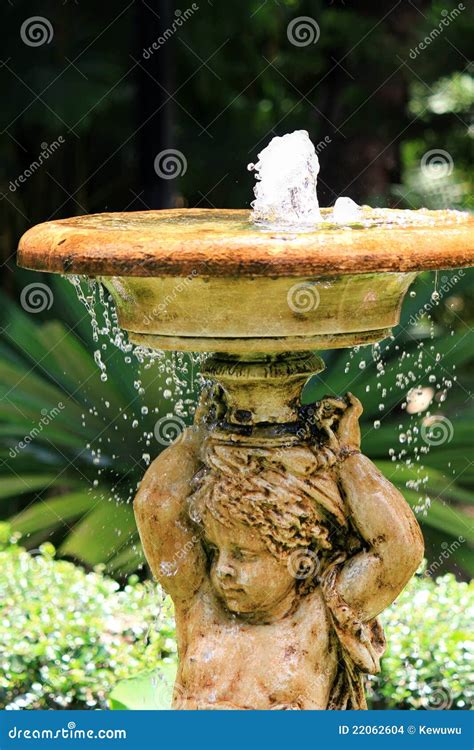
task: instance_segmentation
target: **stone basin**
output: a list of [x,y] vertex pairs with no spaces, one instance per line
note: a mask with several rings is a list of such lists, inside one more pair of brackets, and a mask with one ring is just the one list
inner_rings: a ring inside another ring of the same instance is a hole
[[38,225],[25,234],[19,246],[19,263],[26,268],[68,274],[84,274],[98,278],[108,288],[116,303],[119,321],[134,342],[155,348],[174,350],[278,353],[277,352],[343,347],[374,342],[383,339],[398,322],[403,297],[419,271],[468,266],[474,254],[474,218],[457,211],[406,211],[365,209],[361,221],[344,227],[329,224],[329,209],[322,209],[323,223],[306,232],[252,225],[249,210],[182,209],[82,216]]

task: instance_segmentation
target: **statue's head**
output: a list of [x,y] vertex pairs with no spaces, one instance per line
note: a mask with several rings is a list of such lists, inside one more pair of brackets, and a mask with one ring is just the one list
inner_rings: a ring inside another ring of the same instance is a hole
[[233,446],[211,445],[206,454],[207,468],[196,483],[196,490],[189,500],[192,518],[200,525],[203,546],[208,559],[210,582],[216,594],[229,611],[243,616],[254,615],[270,616],[293,596],[304,596],[318,585],[318,577],[331,557],[344,546],[347,528],[343,514],[342,503],[335,481],[326,472],[314,473],[315,457],[310,449],[270,451]]
[[277,556],[270,552],[258,530],[244,523],[237,521],[225,525],[210,513],[206,514],[203,531],[203,542],[209,561],[210,579],[215,592],[229,611],[243,615],[257,614],[258,613],[271,615],[273,609],[279,606],[295,589],[296,580],[284,556]]

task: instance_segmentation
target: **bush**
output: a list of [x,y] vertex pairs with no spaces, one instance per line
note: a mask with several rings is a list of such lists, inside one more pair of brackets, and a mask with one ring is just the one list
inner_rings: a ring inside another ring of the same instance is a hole
[[470,648],[470,636],[473,618],[473,586],[457,581],[451,573],[435,580],[419,575],[414,578],[392,606],[381,615],[388,643],[387,653],[382,660],[382,672],[369,683],[370,707],[392,709],[465,709],[471,707],[473,678]]
[[[55,559],[53,546],[45,543],[34,556],[10,539],[7,527],[0,524],[0,707],[40,709],[47,708],[110,708],[108,697],[117,684],[115,708],[128,705],[126,680],[142,675],[145,689],[157,689],[152,674],[169,681],[176,661],[172,607],[168,598],[162,598],[156,586],[150,582],[140,583],[136,577],[131,577],[124,589],[98,570],[90,574],[69,562]],[[423,576],[415,578],[393,606],[382,615],[389,646],[379,677],[370,680],[369,695],[370,705],[375,708],[465,708],[469,706],[467,691],[470,680],[468,651],[469,604],[472,600],[472,588],[448,575],[435,582]],[[157,703],[143,699],[143,706],[158,707]],[[132,694],[141,688],[134,680]]]
[[0,707],[42,709],[85,709],[108,708],[108,696],[118,680],[133,676],[146,669],[175,659],[174,623],[169,600],[164,600],[156,586],[150,583],[142,584],[133,576],[121,591],[115,581],[102,575],[100,571],[89,573],[69,562],[55,559],[53,546],[45,543],[34,557],[16,544],[7,544],[5,527],[0,524]]

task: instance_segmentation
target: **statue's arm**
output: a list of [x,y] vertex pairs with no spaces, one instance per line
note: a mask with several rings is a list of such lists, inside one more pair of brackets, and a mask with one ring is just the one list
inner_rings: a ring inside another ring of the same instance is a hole
[[361,411],[360,403],[351,396],[352,403],[343,418],[342,433],[339,437],[349,454],[338,467],[339,482],[351,521],[365,543],[365,549],[348,560],[339,574],[338,590],[343,599],[359,613],[362,620],[369,620],[376,616],[394,600],[405,586],[422,561],[424,548],[422,535],[417,520],[400,492],[385,478],[368,458],[357,452],[359,438],[358,417]]
[[187,513],[186,500],[191,491],[191,480],[199,466],[198,454],[201,435],[197,428],[188,428],[183,433],[178,442],[165,449],[150,466],[143,479],[134,501],[134,507],[139,533],[147,560],[155,577],[174,600],[187,600],[199,589],[205,574],[205,563],[204,554],[197,531]]

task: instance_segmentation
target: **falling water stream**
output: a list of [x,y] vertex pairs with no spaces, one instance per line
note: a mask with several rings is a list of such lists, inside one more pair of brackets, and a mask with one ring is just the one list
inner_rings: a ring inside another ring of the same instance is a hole
[[[132,382],[136,394],[125,407],[120,407],[117,414],[105,390],[102,405],[94,404],[82,416],[82,426],[86,429],[88,417],[104,420],[104,428],[96,440],[85,445],[91,464],[96,468],[97,476],[92,482],[97,497],[119,504],[132,502],[138,485],[124,477],[124,460],[137,464],[135,456],[140,455],[140,475],[161,450],[175,440],[192,419],[196,406],[196,396],[203,382],[200,373],[202,355],[182,352],[166,352],[152,350],[130,343],[126,334],[119,326],[115,305],[104,287],[97,281],[84,276],[66,275],[67,280],[71,282],[89,317],[93,341],[96,346],[93,355],[100,372],[100,380],[105,384],[111,377],[107,365],[111,356],[121,353],[125,367],[136,368],[137,376]],[[115,439],[113,433],[122,434],[121,420],[126,422],[141,454],[125,455]],[[101,486],[100,477],[105,470],[109,476],[117,476],[117,481],[105,495],[100,495]],[[117,537],[121,536],[121,530],[116,529]]]

